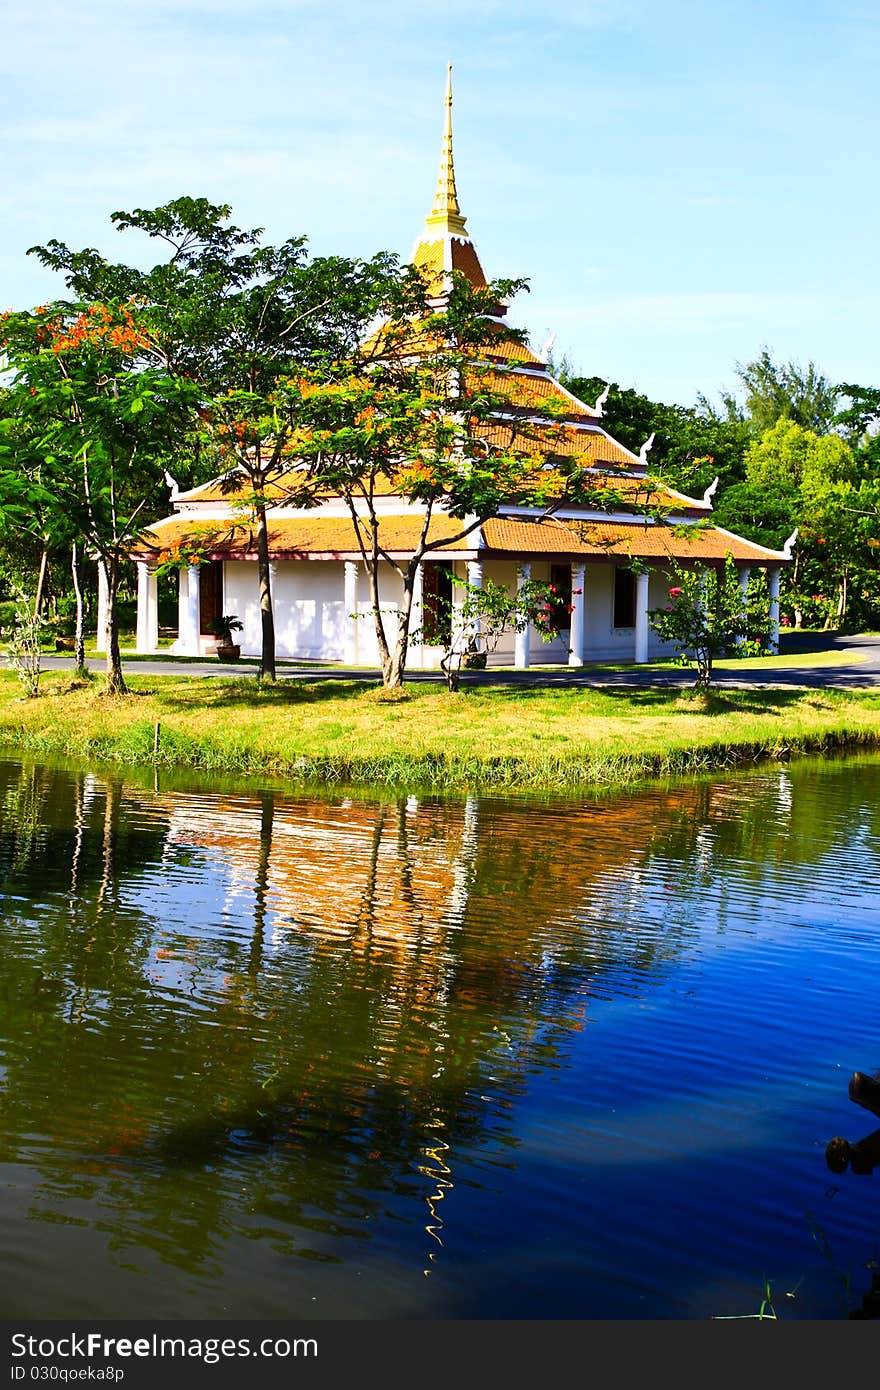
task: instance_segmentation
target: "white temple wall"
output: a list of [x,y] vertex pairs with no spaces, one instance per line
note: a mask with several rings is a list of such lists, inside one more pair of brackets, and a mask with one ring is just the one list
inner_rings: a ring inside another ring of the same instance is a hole
[[277,656],[332,660],[342,660],[344,656],[344,567],[342,562],[324,561],[279,561],[275,567],[274,608]]
[[243,655],[260,655],[262,643],[257,567],[255,563],[240,561],[224,562],[223,589],[223,614],[237,616],[244,626],[242,631],[235,634],[235,640],[240,645]]
[[[359,665],[379,666],[378,644],[370,594],[369,579],[364,565],[358,565],[357,587],[357,656]],[[403,584],[401,576],[387,565],[382,565],[379,572],[379,593],[380,609],[388,615],[385,621],[385,630],[388,643],[393,646],[396,639],[397,626],[395,616],[403,595]]]
[[[279,561],[275,565],[274,603],[277,657],[345,661],[345,627],[349,621],[344,598],[344,564],[340,561]],[[584,597],[584,661],[633,660],[635,633],[633,627],[614,628],[614,565],[599,563],[585,566]],[[224,613],[237,615],[245,626],[238,639],[244,655],[260,655],[261,637],[257,567],[254,562],[227,562],[224,567]],[[379,659],[367,575],[363,564],[358,566],[357,599],[357,665],[377,666]],[[532,630],[529,646],[530,665],[567,665],[570,641],[568,631],[547,644]],[[393,569],[384,565],[380,573],[380,602],[392,620],[387,625],[388,640],[393,643],[397,629],[393,618],[402,594],[402,579]],[[485,561],[484,577],[512,589],[516,586],[517,566],[515,561]],[[661,607],[667,600],[670,574],[652,569],[649,581],[649,607]],[[504,634],[489,662],[493,666],[514,666],[516,637],[512,631]],[[429,648],[422,654],[412,647],[408,664],[413,669],[438,665],[440,649]],[[535,559],[531,565],[531,579],[549,583],[551,560]],[[649,655],[653,658],[671,655],[671,649],[649,631]],[[463,575],[463,565],[454,566]]]
[[[277,658],[345,660],[345,627],[348,620],[344,591],[344,565],[342,561],[298,561],[279,561],[274,564],[273,599]],[[245,627],[238,637],[243,655],[260,655],[262,641],[257,566],[255,562],[231,561],[224,564],[224,614],[236,614]],[[378,665],[378,650],[367,575],[362,564],[358,567],[357,618],[358,664]],[[384,565],[380,573],[380,605],[394,614],[402,594],[402,580],[396,572]],[[394,641],[396,625],[388,624],[388,641]]]

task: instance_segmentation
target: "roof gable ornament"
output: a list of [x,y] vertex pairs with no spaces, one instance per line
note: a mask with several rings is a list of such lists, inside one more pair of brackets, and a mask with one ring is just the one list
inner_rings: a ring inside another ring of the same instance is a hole
[[702,500],[704,505],[709,505],[718,487],[720,479],[718,475],[716,475],[711,484],[705,490]]
[[[604,415],[604,406],[610,391],[610,383],[607,382],[602,392],[595,402],[594,409],[600,418]],[[643,447],[650,447],[649,444]],[[653,434],[651,437],[653,441]]]
[[538,354],[542,362],[549,363],[551,354],[556,341],[557,335],[555,330],[551,330],[548,335]]
[[655,432],[652,432],[648,438],[641,446],[639,452],[639,459],[643,464],[647,464],[647,455],[653,444],[655,437]]
[[792,559],[792,550],[799,533],[799,528],[796,527],[783,545],[783,553],[787,559]]
[[167,469],[164,472],[164,480],[170,491],[170,501],[175,501],[179,494],[180,490],[178,482],[170,473]]

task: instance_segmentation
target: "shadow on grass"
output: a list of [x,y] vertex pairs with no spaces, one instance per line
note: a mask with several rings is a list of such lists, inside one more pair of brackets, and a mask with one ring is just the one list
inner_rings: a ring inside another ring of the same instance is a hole
[[[285,680],[267,684],[250,678],[233,679],[217,678],[208,682],[198,679],[183,689],[165,689],[160,685],[151,685],[143,691],[153,695],[169,708],[190,709],[194,707],[216,709],[243,709],[287,708],[291,706],[360,698],[365,693],[376,689],[375,682],[344,680],[299,681]],[[177,683],[177,677],[166,677],[169,683]]]
[[603,696],[611,707],[617,705],[643,711],[727,715],[734,713],[778,714],[822,692],[797,689],[738,688],[734,690],[711,690],[707,693],[698,692],[691,687],[629,687],[625,688],[581,686],[566,689],[555,685],[529,686],[468,687],[468,697],[478,699],[489,690],[495,700],[503,699],[519,706],[555,695],[576,701],[581,697]]

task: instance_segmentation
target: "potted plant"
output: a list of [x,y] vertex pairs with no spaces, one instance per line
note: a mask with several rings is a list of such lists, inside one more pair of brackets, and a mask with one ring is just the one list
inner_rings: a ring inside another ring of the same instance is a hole
[[241,650],[240,645],[233,643],[233,632],[243,630],[243,625],[236,615],[224,615],[213,620],[210,625],[212,633],[217,637],[216,654],[221,661],[234,661],[239,659]]

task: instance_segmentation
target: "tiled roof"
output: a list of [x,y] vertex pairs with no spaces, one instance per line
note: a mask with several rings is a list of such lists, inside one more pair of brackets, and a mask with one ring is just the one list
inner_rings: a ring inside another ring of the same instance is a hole
[[[685,515],[706,516],[711,512],[711,504],[679,494],[648,474],[632,475],[629,470],[635,466],[631,456],[602,432],[569,430],[559,434],[512,422],[512,427],[488,426],[480,428],[480,436],[497,449],[509,448],[528,455],[567,456],[581,457],[586,465],[596,468],[595,486],[605,486],[610,492],[619,494],[632,506],[663,506]],[[215,506],[233,503],[237,494],[224,489],[220,481],[215,479],[184,495],[186,503]],[[265,491],[268,502],[282,505],[290,492],[283,479],[267,484]],[[392,480],[378,476],[373,489],[375,497],[396,496]],[[325,501],[339,500],[337,495],[326,492]]]
[[578,421],[598,418],[594,409],[575,399],[547,374],[497,371],[482,369],[474,372],[468,384],[468,389],[474,391],[484,390],[499,395],[510,408],[540,412],[549,408],[553,411],[552,419],[570,418]]
[[[529,453],[541,453],[551,457],[570,458],[585,455],[595,464],[616,464],[630,470],[640,467],[633,454],[602,431],[578,429],[561,424],[543,427],[539,425],[532,426],[515,438],[515,447]],[[509,448],[511,441],[511,427],[498,423],[479,426],[479,432],[494,448]]]
[[[554,517],[537,520],[498,517],[485,522],[482,528],[485,551],[498,556],[554,555],[597,559],[630,558],[723,561],[727,554],[743,563],[787,563],[781,554],[711,527],[696,525],[675,528],[659,523],[560,520]],[[206,558],[229,559],[256,558],[256,538],[249,525],[225,526],[221,523],[200,523],[192,518],[170,517],[158,523],[133,553],[146,559],[158,551],[167,551],[183,541],[197,542]],[[359,554],[359,548],[351,519],[316,517],[280,518],[269,523],[269,550],[275,560],[310,555],[327,557]],[[379,531],[380,545],[391,553],[404,555],[416,550],[423,520],[419,515],[381,517]],[[476,552],[478,531],[460,539],[461,522],[441,514],[431,521],[429,541],[450,540],[442,549],[460,552]]]
[[[229,559],[256,558],[256,537],[253,527],[247,524],[231,526],[176,516],[158,522],[133,552],[136,557],[147,558],[159,551],[166,551],[185,541],[197,543],[206,558]],[[269,549],[274,559],[312,555],[339,556],[360,554],[352,519],[316,516],[270,519],[268,526]],[[415,514],[381,518],[379,528],[380,546],[391,554],[412,554],[418,543],[424,518]],[[474,551],[477,545],[477,533],[459,540],[452,539],[461,533],[462,522],[442,514],[432,519],[428,537],[430,543],[450,538],[449,550]],[[369,550],[369,528],[364,524],[360,529]]]
[[415,247],[411,262],[418,267],[427,281],[429,293],[440,295],[444,289],[445,251],[448,242],[451,268],[464,274],[476,288],[484,288],[487,282],[474,245],[469,239],[463,240],[456,235],[440,235],[436,240],[421,239]]
[[723,561],[729,552],[734,560],[755,563],[786,563],[780,554],[712,527],[693,526],[674,528],[662,524],[564,521],[554,518],[538,520],[494,518],[483,525],[484,546],[493,553],[513,555],[544,554],[591,558],[630,558]]

